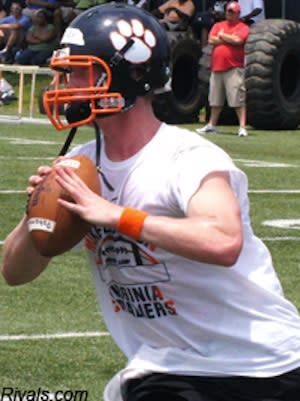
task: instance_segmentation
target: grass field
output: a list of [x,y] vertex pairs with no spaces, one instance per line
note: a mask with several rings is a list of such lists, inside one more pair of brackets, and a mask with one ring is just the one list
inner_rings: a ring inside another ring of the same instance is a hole
[[[19,90],[19,81],[20,77],[19,74],[14,73],[10,72],[4,72],[3,76],[12,86],[14,90],[15,95],[17,98],[16,100],[12,101],[8,104],[0,105],[0,114],[15,116],[17,112],[18,104],[20,95]],[[52,76],[46,75],[37,75],[36,78],[33,109],[32,111],[34,117],[41,117],[39,110],[39,99],[42,89],[49,85],[52,79]],[[23,105],[22,116],[28,118],[30,109],[30,100],[32,81],[32,76],[29,74],[24,74],[24,83],[23,98],[22,107]]]
[[[0,278],[0,395],[7,394],[6,400],[16,400],[16,392],[28,392],[27,399],[37,401],[33,393],[44,390],[49,392],[66,391],[64,400],[101,401],[103,387],[110,377],[124,364],[125,360],[108,335],[95,301],[94,290],[82,250],[55,258],[45,273],[33,283],[11,289]],[[222,127],[220,135],[211,135],[207,138],[222,146],[249,176],[249,192],[254,230],[267,244],[272,252],[276,269],[282,281],[287,297],[300,308],[300,219],[300,164],[299,155],[300,131],[272,132],[251,130],[248,138],[237,138],[236,127]],[[28,178],[40,164],[48,163],[59,151],[66,134],[57,132],[50,126],[0,124],[0,131],[0,241],[12,229],[22,215],[26,202],[25,188]],[[77,135],[76,144],[93,138],[93,132],[82,128]],[[284,220],[279,226],[265,225],[265,221]]]

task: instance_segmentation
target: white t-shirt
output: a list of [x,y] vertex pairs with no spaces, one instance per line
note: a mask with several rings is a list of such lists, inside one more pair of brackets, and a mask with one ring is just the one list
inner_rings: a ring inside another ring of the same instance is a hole
[[247,15],[257,8],[261,8],[263,10],[257,16],[250,18],[256,22],[257,22],[261,21],[265,19],[265,14],[264,1],[262,0],[240,0],[238,1],[241,7],[241,17]]
[[[102,192],[104,197],[118,204],[144,210],[151,214],[181,218],[185,216],[189,200],[205,176],[213,171],[226,171],[230,173],[231,184],[241,207],[244,233],[244,245],[237,263],[230,268],[202,263],[171,254],[149,243],[137,242],[113,230],[99,227],[92,229],[86,242],[97,288],[99,303],[107,326],[115,342],[128,358],[128,368],[139,371],[172,373],[176,374],[217,376],[238,375],[257,377],[267,377],[277,375],[300,366],[300,319],[297,310],[284,296],[276,274],[273,268],[270,254],[263,242],[254,235],[250,226],[246,176],[219,147],[189,131],[162,124],[154,138],[134,156],[127,160],[119,162],[110,162],[102,151],[101,163],[103,172],[115,191],[109,191],[102,181]],[[94,157],[94,141],[74,151]]]

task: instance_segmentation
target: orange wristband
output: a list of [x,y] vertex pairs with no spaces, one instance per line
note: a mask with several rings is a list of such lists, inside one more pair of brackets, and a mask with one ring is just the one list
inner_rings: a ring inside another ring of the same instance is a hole
[[121,216],[117,226],[117,230],[122,233],[137,240],[139,239],[144,223],[145,218],[148,216],[148,213],[132,208],[125,208]]

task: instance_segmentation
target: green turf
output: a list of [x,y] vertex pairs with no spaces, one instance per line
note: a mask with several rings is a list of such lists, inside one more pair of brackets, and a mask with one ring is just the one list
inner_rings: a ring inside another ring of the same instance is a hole
[[[39,106],[39,98],[41,94],[42,89],[49,85],[52,79],[52,76],[44,75],[36,75],[36,81],[35,92],[33,110],[33,117],[43,117],[40,113]],[[22,115],[28,118],[29,114],[29,109],[31,89],[32,78],[30,74],[25,74],[24,77],[23,103],[23,111]],[[19,88],[19,75],[15,73],[9,72],[4,72],[3,75],[4,77],[12,86],[16,96],[18,98],[20,97]],[[16,116],[18,105],[18,99],[6,104],[0,106],[0,114]]]
[[[253,226],[256,233],[264,238],[272,253],[275,265],[287,296],[291,300],[300,308],[300,262],[299,240],[271,240],[280,237],[300,237],[298,229],[274,228],[262,225],[265,220],[280,219],[299,219],[300,203],[300,193],[254,193],[253,190],[300,190],[299,166],[299,151],[300,131],[275,132],[250,130],[250,136],[246,138],[237,138],[236,127],[221,127],[220,134],[207,136],[211,140],[225,149],[236,161],[237,165],[248,174]],[[94,289],[83,251],[79,251],[56,258],[43,275],[32,283],[14,288],[8,287],[0,278],[0,336],[9,335],[28,335],[54,333],[107,331],[96,304]],[[0,396],[3,387],[10,387],[26,390],[38,390],[38,388],[54,392],[59,390],[88,391],[88,401],[101,401],[103,387],[108,380],[126,361],[108,336],[94,338],[77,338],[38,340],[0,341]],[[62,145],[66,133],[57,132],[50,126],[0,124],[0,190],[14,189],[24,190],[27,184],[27,177],[33,173],[39,164],[47,163],[56,156]],[[26,193],[0,194],[0,240],[2,240],[18,221],[24,210],[26,202]],[[91,129],[80,129],[74,142],[79,143],[92,139],[94,135]],[[197,126],[188,125],[193,129]]]

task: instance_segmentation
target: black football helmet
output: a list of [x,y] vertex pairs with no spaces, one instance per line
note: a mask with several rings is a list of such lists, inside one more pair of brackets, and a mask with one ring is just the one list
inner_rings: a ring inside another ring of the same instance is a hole
[[[53,125],[59,130],[87,124],[98,118],[124,111],[133,105],[138,97],[157,92],[167,90],[171,75],[170,66],[170,51],[168,38],[165,30],[154,16],[144,10],[121,3],[110,3],[90,8],[75,18],[65,31],[61,41],[62,48],[56,51],[52,57],[50,66],[57,72],[53,81],[54,89],[46,91],[44,95],[44,107]],[[85,77],[85,84],[76,85],[75,73]],[[65,119],[60,118],[65,114]]]

